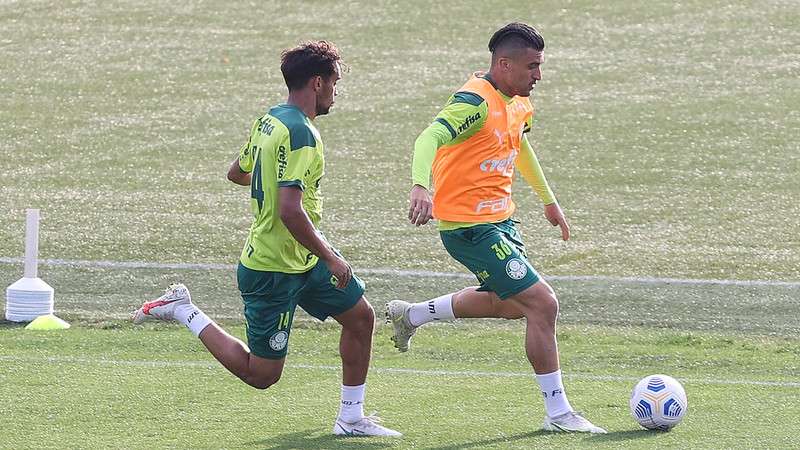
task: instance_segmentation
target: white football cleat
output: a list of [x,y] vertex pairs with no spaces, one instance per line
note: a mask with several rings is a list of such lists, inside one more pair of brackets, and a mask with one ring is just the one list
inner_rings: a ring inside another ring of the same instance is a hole
[[596,433],[603,434],[608,433],[603,428],[597,427],[577,412],[572,411],[552,418],[545,416],[543,428],[545,431],[564,432],[575,432]]
[[191,297],[188,288],[183,284],[172,284],[162,296],[155,300],[146,302],[137,310],[133,314],[133,320],[134,324],[139,324],[148,319],[169,320],[173,320],[175,308],[180,305],[191,304]]
[[373,415],[371,416],[366,416],[354,423],[349,423],[337,418],[333,428],[333,434],[342,436],[384,436],[399,437],[403,434],[385,427],[379,424],[382,420],[378,417]]
[[399,300],[393,300],[388,303],[386,307],[386,322],[393,324],[394,333],[391,339],[394,343],[394,346],[401,352],[405,352],[409,350],[411,337],[415,334],[418,327],[411,325],[408,316],[411,307],[410,303]]

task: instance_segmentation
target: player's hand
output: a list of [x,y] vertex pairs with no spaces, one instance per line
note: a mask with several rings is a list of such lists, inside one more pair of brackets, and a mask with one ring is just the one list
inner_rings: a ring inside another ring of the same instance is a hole
[[333,252],[333,255],[327,260],[325,262],[333,277],[331,281],[335,283],[336,288],[340,289],[344,289],[347,285],[352,277],[352,268],[346,260]]
[[419,185],[414,185],[411,190],[410,195],[410,200],[409,219],[411,223],[417,226],[423,225],[429,222],[432,217],[432,201],[429,193],[427,189]]
[[549,205],[545,205],[544,210],[546,219],[554,226],[559,226],[562,233],[562,239],[565,241],[569,240],[570,236],[570,227],[558,203],[553,203]]

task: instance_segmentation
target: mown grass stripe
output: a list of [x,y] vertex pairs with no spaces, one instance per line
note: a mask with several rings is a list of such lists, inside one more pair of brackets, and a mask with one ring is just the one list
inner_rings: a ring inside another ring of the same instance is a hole
[[[591,282],[598,281],[611,283],[632,284],[670,284],[693,285],[768,286],[800,287],[800,281],[758,280],[691,279],[648,277],[577,276],[569,275],[548,275],[546,279],[556,281],[578,281]],[[154,269],[177,270],[235,270],[236,266],[232,264],[206,263],[161,263],[138,261],[77,260],[51,259],[42,259],[39,264],[54,266],[84,267],[122,269]],[[404,270],[381,268],[355,268],[356,273],[366,275],[387,275],[405,277],[444,278],[453,278],[474,279],[474,275],[463,273],[440,272],[419,270]],[[0,264],[22,264],[24,259],[18,258],[0,257]]]
[[[65,364],[88,364],[162,368],[167,367],[175,367],[222,368],[216,362],[190,360],[180,361],[146,360],[121,360],[101,358],[89,358],[62,356],[48,357],[0,356],[0,361],[16,363],[27,363],[42,364],[46,363]],[[437,370],[383,367],[371,367],[370,372],[377,373],[404,374],[426,376],[441,376],[459,378],[533,378],[533,374],[529,372]],[[694,384],[733,385],[760,386],[786,388],[800,388],[800,382],[756,380],[701,379],[691,378],[680,378],[681,383]],[[568,379],[587,381],[636,382],[641,378],[627,376],[599,375],[577,373],[567,374],[563,376]],[[287,363],[288,369],[299,369],[329,371],[339,371],[341,366],[329,365],[295,364]]]

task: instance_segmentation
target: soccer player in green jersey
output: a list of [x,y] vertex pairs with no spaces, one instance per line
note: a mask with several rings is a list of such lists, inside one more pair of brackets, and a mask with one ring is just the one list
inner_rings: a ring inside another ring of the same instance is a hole
[[[488,72],[475,74],[450,100],[431,125],[422,132],[415,143],[409,218],[414,225],[426,224],[433,216],[438,219],[441,239],[448,253],[475,274],[481,286],[470,287],[428,301],[412,304],[397,299],[387,304],[387,317],[394,325],[393,341],[400,351],[408,351],[411,338],[419,326],[435,320],[451,320],[457,318],[501,318],[526,320],[526,352],[545,402],[544,430],[556,431],[606,433],[572,409],[563,386],[555,331],[559,304],[552,289],[531,265],[512,216],[515,207],[510,195],[515,166],[545,204],[545,217],[555,226],[560,226],[563,240],[569,240],[569,226],[549,187],[525,134],[531,129],[533,108],[529,98],[534,86],[541,78],[541,65],[544,61],[544,40],[534,28],[522,23],[511,23],[497,31],[490,40],[491,64]],[[428,190],[431,176],[435,187],[433,200]]]
[[289,91],[287,102],[274,107],[254,122],[248,139],[229,168],[227,178],[234,183],[250,187],[251,207],[255,217],[240,257],[237,282],[243,299],[248,345],[224,331],[194,304],[185,285],[173,285],[159,299],[145,303],[134,313],[134,322],[139,323],[149,318],[178,321],[187,326],[223,366],[246,383],[258,389],[266,389],[278,381],[283,371],[295,309],[298,305],[320,321],[332,316],[342,327],[339,349],[342,361],[341,406],[332,431],[338,435],[401,436],[398,432],[381,426],[375,417],[364,415],[365,384],[370,358],[375,317],[373,309],[363,296],[364,284],[352,271],[350,266],[317,229],[322,211],[320,184],[324,171],[323,143],[314,122],[315,117],[327,114],[334,103],[337,82],[342,76],[338,49],[328,41],[305,42],[282,53],[281,69]]

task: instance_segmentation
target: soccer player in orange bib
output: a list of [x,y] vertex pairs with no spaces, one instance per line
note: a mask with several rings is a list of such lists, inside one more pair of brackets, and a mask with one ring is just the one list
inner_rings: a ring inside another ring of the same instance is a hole
[[606,433],[574,411],[567,398],[562,381],[555,330],[559,304],[553,290],[531,265],[512,216],[516,207],[510,196],[515,166],[544,204],[545,217],[552,225],[560,227],[563,240],[569,240],[569,226],[549,186],[525,134],[531,129],[533,110],[529,97],[535,85],[541,78],[541,65],[544,61],[544,40],[537,30],[523,23],[509,23],[490,38],[491,66],[487,73],[476,73],[451,97],[444,108],[416,140],[413,160],[409,218],[417,227],[436,217],[442,242],[449,254],[475,274],[481,285],[415,304],[397,300],[388,303],[386,314],[394,329],[393,341],[401,353],[408,350],[411,338],[419,326],[434,320],[452,320],[456,318],[523,318],[527,321],[525,347],[544,398],[546,414],[543,429],[551,431]]

